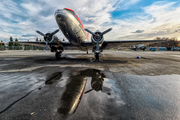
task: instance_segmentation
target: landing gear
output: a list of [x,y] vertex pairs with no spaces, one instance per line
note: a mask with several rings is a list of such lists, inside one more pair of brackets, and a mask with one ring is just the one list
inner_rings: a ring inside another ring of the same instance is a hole
[[87,53],[88,55],[88,50]]
[[58,59],[62,58],[61,57],[61,53],[63,52],[56,52],[55,54],[55,58]]
[[94,56],[95,56],[95,60],[91,59],[89,60],[92,62],[104,62],[101,60],[99,60],[99,58],[101,54],[99,53],[95,53]]
[[95,57],[96,61],[99,61],[99,53],[95,53]]

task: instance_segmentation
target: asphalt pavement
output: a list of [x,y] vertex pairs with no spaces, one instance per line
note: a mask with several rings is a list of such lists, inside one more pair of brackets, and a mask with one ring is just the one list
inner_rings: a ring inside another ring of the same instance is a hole
[[[54,60],[54,54],[50,52],[46,53],[43,51],[0,51],[0,120],[60,120],[64,119],[73,120],[140,120],[167,120],[171,119],[176,120],[180,120],[180,52],[172,51],[157,52],[145,51],[104,51],[101,58],[102,62],[91,62],[94,56],[93,53],[86,54],[86,52],[74,51],[64,51],[61,60]],[[136,58],[140,55],[140,59]]]

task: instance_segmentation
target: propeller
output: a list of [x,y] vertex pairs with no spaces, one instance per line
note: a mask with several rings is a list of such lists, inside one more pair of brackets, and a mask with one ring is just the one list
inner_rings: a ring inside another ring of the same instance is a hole
[[45,36],[43,33],[37,30],[36,31],[36,32],[43,36]]
[[46,42],[46,52],[48,52],[48,42]]
[[111,28],[108,29],[101,33],[103,35],[111,31],[113,29]]
[[52,36],[56,34],[58,31],[59,33],[59,29],[55,30],[55,31],[51,33]]
[[[110,28],[106,30],[103,32],[98,31],[94,32],[90,31],[90,30],[85,28],[85,32],[86,31],[91,34],[93,35],[92,40],[95,44],[96,42],[96,54],[100,55],[99,54],[99,45],[102,41],[103,43],[103,35],[107,33],[113,29],[111,28]],[[98,58],[97,57],[97,59],[98,59]]]
[[95,35],[93,32],[86,28],[84,30],[93,35]]
[[[103,35],[107,33],[113,29],[111,28],[108,29],[103,32],[99,32],[99,31],[97,32],[101,34],[102,35]],[[84,30],[88,32],[93,35],[97,35],[95,33],[86,28]]]
[[58,31],[59,33],[59,29],[55,30],[55,31],[51,33],[47,33],[45,34],[37,30],[36,31],[37,33],[44,37],[44,39],[46,43],[46,53],[48,50],[48,44],[53,42],[54,40],[53,35],[55,35]]
[[91,89],[87,91],[84,93],[86,94],[92,91],[94,89]]

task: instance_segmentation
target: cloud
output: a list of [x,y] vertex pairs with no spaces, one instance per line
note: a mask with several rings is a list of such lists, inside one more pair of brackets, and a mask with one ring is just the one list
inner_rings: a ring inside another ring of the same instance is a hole
[[[178,27],[180,24],[180,16],[177,16],[178,12],[180,11],[180,7],[176,4],[180,4],[176,2],[172,2],[166,3],[168,2],[156,2],[151,5],[146,7],[143,7],[141,8],[143,12],[140,14],[130,18],[126,18],[122,20],[118,20],[116,19],[113,21],[117,24],[111,27],[113,27],[113,32],[115,33],[109,33],[109,36],[108,34],[107,39],[111,39],[114,38],[114,40],[125,39],[125,40],[130,39],[152,39],[158,36],[175,37],[180,38],[180,35],[175,32],[175,31]],[[144,32],[139,35],[140,34],[133,34],[131,31],[141,30],[143,28]]]
[[180,32],[180,29],[176,29],[175,32]]
[[136,4],[142,0],[132,0],[124,1],[126,0],[121,0],[117,3],[119,4],[114,5],[117,7],[117,10],[126,10],[130,7]]
[[37,35],[29,34],[25,34],[27,35],[23,35],[20,37],[35,37]]
[[143,33],[145,31],[143,30],[137,30],[134,32],[131,33]]
[[24,25],[30,25],[26,22],[20,22],[17,24]]
[[[69,8],[73,9],[78,15],[84,25],[84,27],[94,31],[98,30],[103,31],[111,27],[114,29],[105,35],[105,40],[110,40],[129,39],[152,39],[158,36],[171,36],[180,37],[179,33],[175,31],[179,31],[178,28],[180,25],[180,16],[178,16],[180,10],[179,6],[180,2],[164,2],[160,1],[152,3],[151,5],[139,7],[139,3],[145,2],[141,0],[128,0],[130,1],[122,0],[86,0],[80,1],[68,0],[64,1],[60,0],[50,0],[36,1],[36,0],[16,2],[12,0],[3,0],[0,4],[0,9],[1,13],[0,22],[1,23],[0,30],[0,38],[9,38],[11,36],[19,38],[24,37],[27,39],[33,39],[36,37],[42,37],[36,33],[35,34],[35,30],[39,30],[44,33],[55,30],[53,29],[58,27],[54,18],[54,13],[56,9]],[[114,18],[112,13],[114,11],[118,12],[122,12],[124,19]],[[134,12],[129,10],[133,7],[133,11],[137,7],[141,10],[138,14],[132,14]],[[60,32],[56,33],[61,40],[65,36]],[[122,11],[128,11],[123,13]],[[141,33],[139,34],[133,34],[135,33]],[[30,35],[34,35],[34,37]]]
[[95,17],[85,17],[84,20],[87,21],[96,21],[97,18]]
[[22,15],[23,13],[17,3],[16,3],[11,0],[4,0],[0,2],[0,9],[2,16],[8,19],[12,17],[14,16],[12,15]]

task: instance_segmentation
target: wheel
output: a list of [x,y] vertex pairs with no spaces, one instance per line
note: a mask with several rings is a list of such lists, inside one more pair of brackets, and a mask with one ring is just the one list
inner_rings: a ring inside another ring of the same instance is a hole
[[96,53],[95,56],[96,60],[99,60],[99,53]]
[[88,55],[88,50],[87,53]]
[[56,52],[55,54],[55,58],[58,59],[62,58],[61,57],[61,52]]

